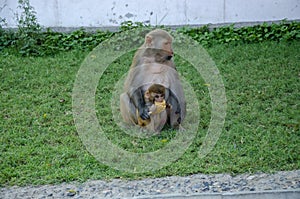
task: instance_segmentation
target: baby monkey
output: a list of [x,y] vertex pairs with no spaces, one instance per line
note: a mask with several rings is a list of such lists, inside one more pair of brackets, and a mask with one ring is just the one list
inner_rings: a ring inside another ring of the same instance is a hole
[[156,131],[160,131],[161,129],[165,124],[167,120],[167,115],[166,108],[171,108],[170,104],[167,104],[165,100],[165,87],[159,84],[152,84],[145,93],[144,96],[145,103],[148,108],[149,112],[150,118],[145,120],[141,119],[138,114],[138,124],[143,127],[148,126],[150,130]]

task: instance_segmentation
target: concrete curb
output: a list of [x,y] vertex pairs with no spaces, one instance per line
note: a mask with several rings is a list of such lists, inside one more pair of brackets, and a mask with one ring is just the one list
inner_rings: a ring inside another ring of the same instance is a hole
[[300,189],[296,189],[292,190],[281,190],[259,191],[246,192],[220,193],[211,193],[203,194],[205,193],[199,194],[187,195],[173,194],[157,195],[147,196],[135,197],[135,199],[161,199],[159,198],[168,199],[300,199]]

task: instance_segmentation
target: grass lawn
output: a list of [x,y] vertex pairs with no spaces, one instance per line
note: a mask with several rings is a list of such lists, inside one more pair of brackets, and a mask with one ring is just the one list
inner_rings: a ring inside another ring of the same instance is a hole
[[[171,175],[186,175],[194,173],[229,173],[234,174],[248,172],[289,170],[300,169],[299,153],[300,149],[300,41],[287,42],[263,42],[258,44],[236,45],[232,44],[215,45],[207,49],[221,73],[226,88],[227,104],[227,115],[224,129],[213,151],[204,158],[198,158],[198,150],[207,131],[210,119],[210,99],[207,86],[202,79],[194,76],[195,70],[183,58],[177,58],[176,63],[178,70],[190,84],[196,92],[201,112],[201,116],[197,137],[182,157],[168,166],[152,173],[134,174],[115,170],[98,162],[85,148],[78,135],[74,124],[72,112],[72,91],[77,72],[81,63],[89,52],[70,51],[47,57],[22,57],[5,53],[0,53],[0,92],[0,186],[35,184],[48,184],[72,181],[84,181],[91,179],[134,178],[155,177]],[[99,122],[105,127],[107,136],[112,142],[129,151],[138,152],[156,151],[175,136],[176,132],[167,129],[162,132],[160,136],[145,138],[132,137],[122,132],[113,121],[109,103],[114,85],[129,68],[132,53],[122,57],[111,65],[99,81],[96,95],[96,105]]]

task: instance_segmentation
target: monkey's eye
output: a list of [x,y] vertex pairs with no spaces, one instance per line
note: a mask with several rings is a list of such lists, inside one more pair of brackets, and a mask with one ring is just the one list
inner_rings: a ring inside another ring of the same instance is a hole
[[159,96],[158,94],[154,96],[156,99],[161,98],[159,97],[163,98],[165,96],[161,94]]

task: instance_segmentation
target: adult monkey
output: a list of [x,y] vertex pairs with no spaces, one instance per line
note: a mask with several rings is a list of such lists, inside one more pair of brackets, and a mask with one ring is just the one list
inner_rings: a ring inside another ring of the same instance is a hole
[[[145,105],[144,94],[152,84],[161,84],[166,88],[165,101],[173,107],[168,112],[167,119],[172,128],[179,128],[185,116],[186,110],[186,104],[182,86],[172,58],[173,57],[172,42],[172,36],[167,32],[161,29],[157,29],[150,32],[146,35],[144,43],[136,52],[130,68],[130,70],[124,84],[124,92],[120,96],[120,106],[121,114],[125,123],[134,125],[138,125],[138,117],[144,120],[146,120],[150,118],[148,107]],[[138,109],[139,116],[135,115]],[[159,121],[155,122],[159,124]]]

